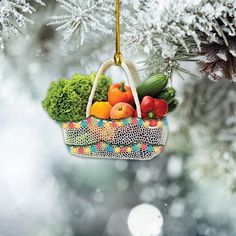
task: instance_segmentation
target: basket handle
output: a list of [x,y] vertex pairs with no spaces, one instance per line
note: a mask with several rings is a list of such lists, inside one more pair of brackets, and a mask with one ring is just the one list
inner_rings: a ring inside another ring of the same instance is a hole
[[[111,65],[115,65],[114,59],[112,58],[104,62],[99,69],[96,75],[94,82],[89,98],[87,105],[86,112],[86,117],[89,117],[90,115],[90,111],[95,93],[98,83],[98,81],[100,77]],[[134,82],[131,70],[130,69],[126,63],[127,62],[129,62],[125,60],[122,60],[121,66],[123,70],[124,70],[127,77],[127,79],[133,95],[137,111],[137,116],[140,117],[141,117],[141,111],[140,104]]]
[[141,83],[141,82],[138,75],[136,68],[133,62],[124,58],[121,59],[127,64],[127,65],[132,75],[134,83],[135,84],[137,85]]

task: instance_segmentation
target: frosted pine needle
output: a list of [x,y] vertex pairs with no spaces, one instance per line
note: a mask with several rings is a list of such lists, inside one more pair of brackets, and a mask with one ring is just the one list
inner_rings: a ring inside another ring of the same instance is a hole
[[[15,34],[20,35],[18,34],[23,34],[22,29],[25,25],[27,23],[34,23],[28,17],[29,14],[31,14],[36,11],[35,9],[28,1],[24,0],[1,0],[0,3],[0,51],[4,49],[4,42],[6,38],[9,38],[12,33]],[[41,5],[46,5],[40,0],[33,0],[36,2],[40,4]]]
[[65,15],[55,16],[51,17],[52,21],[49,25],[59,25],[56,30],[63,30],[63,42],[66,44],[74,37],[78,43],[78,38],[80,42],[77,46],[83,44],[84,40],[84,34],[90,32],[91,30],[101,32],[108,35],[112,31],[107,27],[106,27],[104,23],[108,23],[111,19],[110,15],[112,10],[108,8],[108,3],[102,0],[90,0],[86,1],[80,0],[71,0],[67,1],[61,0],[56,0],[59,2],[60,6],[67,14]]
[[[145,52],[148,53],[149,61],[158,57],[161,56],[173,61],[180,60],[187,60],[196,56],[196,51],[200,50],[202,45],[201,35],[205,35],[208,43],[217,42],[222,39],[227,46],[227,36],[235,36],[236,20],[235,22],[236,10],[236,2],[232,0],[218,0],[214,1],[210,0],[203,1],[175,0],[168,0],[164,5],[159,5],[159,1],[150,0],[139,4],[138,8],[133,10],[132,14],[126,16],[126,30],[125,37],[128,47],[138,48],[142,47]],[[156,68],[157,72],[161,68]]]

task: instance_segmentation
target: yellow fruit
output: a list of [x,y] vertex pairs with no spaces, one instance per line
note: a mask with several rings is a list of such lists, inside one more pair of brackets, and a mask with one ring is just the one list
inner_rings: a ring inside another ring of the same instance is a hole
[[108,102],[95,102],[91,107],[90,114],[98,118],[105,119],[109,119],[110,117],[110,112],[112,108],[111,104]]

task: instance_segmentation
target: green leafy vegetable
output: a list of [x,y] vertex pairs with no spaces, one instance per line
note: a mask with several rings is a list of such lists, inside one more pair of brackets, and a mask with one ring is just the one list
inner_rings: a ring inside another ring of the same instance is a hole
[[[44,108],[48,113],[51,118],[57,121],[65,122],[72,121],[78,121],[84,119],[86,115],[86,108],[88,100],[92,87],[96,74],[97,73],[93,73],[88,75],[75,74],[70,80],[64,79],[54,82],[52,82],[46,97],[42,103]],[[94,97],[94,101],[107,101],[107,96],[108,90],[111,85],[111,80],[108,76],[103,75],[99,79],[98,85]]]

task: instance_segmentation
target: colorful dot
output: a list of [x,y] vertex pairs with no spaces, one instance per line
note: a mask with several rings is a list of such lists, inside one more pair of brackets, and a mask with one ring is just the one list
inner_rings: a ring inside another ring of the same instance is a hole
[[115,128],[117,127],[117,125],[116,121],[113,121],[112,123],[112,127]]
[[68,126],[69,126],[70,129],[74,129],[75,127],[74,123],[72,122],[70,122]]
[[80,154],[84,154],[84,150],[83,147],[79,147],[78,150],[79,155]]
[[110,122],[108,121],[106,121],[104,125],[106,127],[110,127]]
[[96,152],[97,150],[96,146],[94,145],[92,145],[91,148],[91,152]]
[[106,143],[102,143],[102,148],[106,148],[108,145]]
[[147,120],[145,120],[144,125],[146,127],[150,126],[149,125],[149,121]]
[[86,154],[90,154],[90,148],[88,147],[87,146],[84,150],[85,155]]
[[69,128],[68,127],[67,123],[63,123],[63,128],[65,129]]
[[125,119],[128,121],[126,122],[131,123],[132,121],[132,117],[129,117]]
[[116,152],[114,153],[120,153],[120,148],[119,147],[115,147],[114,151]]
[[76,154],[77,150],[77,148],[73,147],[71,149],[72,154]]
[[154,149],[154,152],[159,153],[160,152],[160,148],[157,146],[156,146],[152,149]]
[[151,121],[150,119],[150,124],[149,125],[153,127],[157,126],[157,120],[156,119],[152,119]]
[[108,145],[107,150],[109,152],[113,152],[113,147],[110,145]]
[[149,151],[147,152],[152,152],[153,150],[153,146],[152,145],[148,145],[147,150]]
[[126,148],[125,147],[121,147],[121,152],[124,153],[126,152]]
[[124,119],[123,122],[124,125],[128,125],[129,124],[128,119]]
[[104,125],[103,120],[99,120],[98,122],[98,126],[101,127],[103,127],[103,123]]
[[168,126],[167,118],[163,118],[163,122],[165,126]]
[[147,144],[142,144],[141,148],[142,148],[143,151],[145,151],[147,147]]
[[160,119],[157,123],[157,125],[160,129],[162,127],[163,123]]
[[133,118],[132,120],[132,124],[137,125],[137,118]]
[[86,119],[87,123],[91,123],[92,122],[92,118],[90,117]]
[[117,126],[120,127],[124,124],[120,121],[117,121]]
[[139,149],[139,148],[135,143],[132,147],[133,151],[138,151]]
[[81,128],[81,123],[79,122],[77,123],[75,123],[75,128]]
[[97,143],[96,146],[97,149],[101,149],[102,147],[101,143]]
[[87,123],[86,120],[82,120],[84,121],[81,121],[81,125],[83,128],[87,127]]
[[129,153],[133,152],[132,151],[132,148],[131,147],[127,147],[126,151]]
[[140,119],[138,121],[138,126],[142,126],[143,125],[143,121],[144,120]]

